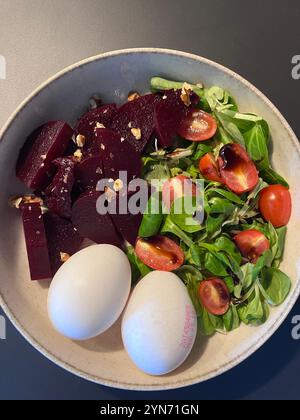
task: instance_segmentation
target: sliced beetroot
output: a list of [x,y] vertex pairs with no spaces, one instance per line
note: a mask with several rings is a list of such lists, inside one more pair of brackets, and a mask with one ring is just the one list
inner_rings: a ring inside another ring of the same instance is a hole
[[46,205],[51,212],[56,214],[59,216],[67,218],[71,218],[71,214],[72,200],[71,195],[74,183],[74,169],[77,164],[75,160],[71,157],[65,157],[54,160],[53,164],[58,168],[57,172],[52,181],[45,191],[46,198],[45,201]]
[[58,215],[51,213],[47,213],[43,215],[46,234],[51,265],[52,272],[53,276],[63,263],[65,258],[74,254],[79,251],[83,240],[75,229],[70,221],[60,217]]
[[52,273],[51,269],[46,236],[44,224],[42,216],[41,208],[39,203],[27,203],[21,205],[22,218],[28,258],[31,280],[40,280],[52,278]]
[[53,160],[64,155],[64,153],[70,142],[73,132],[72,128],[65,121],[52,121],[47,123],[32,133],[26,141],[19,154],[16,171],[17,177],[29,188],[36,190],[42,190],[49,182],[50,177],[53,173]]
[[100,153],[103,163],[104,174],[106,178],[118,179],[122,178],[123,182],[127,181],[121,177],[119,173],[121,172],[126,172],[128,182],[135,178],[140,177],[142,163],[140,154],[136,152],[133,146],[123,139],[122,139],[120,135],[113,131],[108,129],[96,129],[96,140],[93,147],[89,150],[91,154]]
[[[177,134],[181,120],[186,116],[188,111],[190,108],[184,104],[181,98],[181,90],[170,90],[165,92],[162,100],[155,105],[154,120],[155,125],[155,129],[157,134],[160,145],[165,148],[172,146]],[[195,102],[199,102],[199,97],[193,94],[191,98],[191,104],[194,104]]]
[[87,238],[99,244],[111,244],[122,248],[122,240],[120,236],[117,232],[109,214],[102,215],[97,212],[97,201],[101,194],[99,191],[91,190],[83,193],[75,202],[72,209],[72,223],[82,237]]
[[[126,103],[120,107],[111,124],[111,128],[117,132],[135,148],[136,152],[141,153],[149,141],[154,130],[154,110],[155,104],[159,102],[161,99],[160,95],[154,94],[148,94]],[[137,129],[141,131],[134,131]]]
[[84,158],[76,167],[75,172],[76,185],[82,190],[89,188],[96,188],[98,181],[104,177],[104,174],[102,158],[100,155],[95,155]]
[[[120,200],[122,200],[121,194],[115,197],[116,202],[115,204],[117,212],[113,214],[112,212],[111,217],[116,228],[124,239],[134,246],[136,242],[138,235],[139,228],[143,217],[142,213],[144,212],[143,210],[137,214],[131,214],[128,210],[125,215],[120,212]],[[130,198],[135,194],[129,191],[127,197],[127,202],[129,202]]]
[[80,135],[85,136],[86,140],[86,146],[89,147],[94,138],[95,130],[97,123],[104,125],[106,127],[110,127],[113,118],[117,112],[117,106],[114,104],[108,104],[110,105],[105,105],[98,108],[93,109],[84,114],[79,120],[75,129],[75,136]]

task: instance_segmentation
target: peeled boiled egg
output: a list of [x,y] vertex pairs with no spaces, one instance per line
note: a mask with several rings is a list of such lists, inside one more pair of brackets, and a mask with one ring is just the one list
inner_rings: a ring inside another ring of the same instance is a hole
[[80,251],[68,259],[55,274],[49,290],[48,299],[48,311],[49,317],[55,329],[63,335],[74,340],[84,340],[92,338],[104,332],[116,321],[121,314],[126,304],[130,292],[131,282],[131,267],[125,254],[117,247],[105,244],[93,245]]
[[197,319],[195,310],[186,288],[178,276],[171,272],[153,271],[142,279],[134,289],[124,314],[122,322],[122,335],[124,346],[130,357],[137,367],[146,373],[153,375],[161,375],[171,372],[182,364],[188,356],[193,346],[197,331]]

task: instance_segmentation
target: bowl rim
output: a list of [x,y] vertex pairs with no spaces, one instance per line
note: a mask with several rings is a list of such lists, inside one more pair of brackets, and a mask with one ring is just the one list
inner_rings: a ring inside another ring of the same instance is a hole
[[[94,383],[120,389],[136,391],[160,391],[185,387],[201,383],[225,373],[240,364],[262,347],[267,341],[276,331],[286,319],[296,302],[300,294],[300,277],[296,281],[294,290],[287,303],[285,308],[280,317],[278,317],[265,334],[261,336],[254,346],[220,367],[211,371],[200,377],[199,375],[188,379],[176,380],[170,379],[170,382],[161,385],[157,384],[139,385],[139,384],[120,382],[114,380],[102,378],[84,372],[60,359],[34,339],[10,309],[0,292],[0,304],[5,314],[22,336],[37,350],[50,361],[67,371],[79,377]],[[29,106],[36,96],[48,86],[69,73],[92,62],[117,56],[136,54],[159,54],[170,55],[193,60],[206,64],[220,70],[236,80],[256,94],[273,112],[287,131],[300,158],[300,145],[297,137],[287,121],[273,103],[257,88],[244,78],[232,70],[216,62],[198,55],[172,49],[156,48],[129,48],[127,49],[115,50],[103,53],[87,58],[68,66],[51,77],[41,84],[30,94],[25,98],[11,115],[3,126],[0,131],[0,142],[1,142],[19,114],[25,107]]]

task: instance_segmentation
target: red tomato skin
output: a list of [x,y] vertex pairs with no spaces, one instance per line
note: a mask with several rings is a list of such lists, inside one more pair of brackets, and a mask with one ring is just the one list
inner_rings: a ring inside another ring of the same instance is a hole
[[202,175],[207,179],[216,182],[223,183],[223,179],[221,177],[219,173],[219,169],[213,155],[210,153],[206,153],[199,161],[199,169]]
[[234,236],[234,240],[243,257],[247,258],[251,263],[256,263],[259,257],[264,254],[264,252],[270,249],[270,242],[263,233],[259,231],[254,229],[243,231]]
[[[163,202],[168,209],[170,209],[174,201],[184,196],[190,195],[195,196],[197,192],[196,186],[191,179],[183,175],[179,175],[166,181],[163,186],[162,191],[162,198]],[[187,189],[183,188],[187,185]]]
[[260,192],[259,207],[260,211],[262,215],[265,220],[272,223],[274,227],[281,227],[287,225],[290,219],[292,210],[292,201],[290,192],[287,188],[279,184],[274,184],[276,185],[271,185],[265,188]]
[[224,281],[216,277],[214,277],[201,281],[198,292],[199,298],[202,304],[206,309],[210,313],[214,315],[222,316],[228,311],[230,304],[231,299],[229,291],[227,286]]
[[217,123],[214,117],[202,110],[196,109],[191,109],[187,114],[187,115],[181,122],[179,126],[178,133],[181,137],[191,141],[205,141],[210,139],[216,134],[217,128]]
[[155,236],[148,239],[140,238],[137,240],[135,248],[136,253],[140,260],[146,265],[154,270],[165,271],[172,271],[177,269],[183,265],[185,258],[183,250],[172,240],[167,237],[163,236]]
[[255,165],[244,148],[240,145],[235,143],[225,145],[221,150],[218,160],[219,169],[221,176],[228,189],[239,195],[253,190],[257,184],[259,180],[258,172]]

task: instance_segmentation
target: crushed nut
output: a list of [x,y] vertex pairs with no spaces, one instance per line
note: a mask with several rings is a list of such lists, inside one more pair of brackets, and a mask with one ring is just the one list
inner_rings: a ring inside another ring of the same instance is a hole
[[46,154],[42,154],[44,155],[41,155],[41,159],[44,161],[46,159],[47,155]]
[[132,124],[134,123],[130,122],[129,121],[128,127],[131,128],[132,128]]
[[100,148],[103,150],[105,150],[105,145],[101,143]]
[[165,93],[162,98],[164,100],[166,100],[167,99],[167,95]]
[[86,141],[86,137],[84,135],[78,134],[80,135],[77,135],[76,139],[76,143],[79,148],[85,147],[84,146]]
[[105,188],[105,195],[108,202],[111,203],[112,201],[116,196],[116,192],[111,189],[112,188],[106,187]]
[[115,179],[114,186],[114,191],[119,192],[121,189],[122,191],[122,189],[124,185],[123,181],[121,179],[117,179],[116,181]]
[[132,128],[131,131],[132,135],[134,136],[136,140],[141,140],[142,136],[141,129],[137,128]]
[[70,257],[70,256],[69,254],[64,252],[60,252],[60,259],[62,263],[63,261],[63,263],[67,261]]
[[121,142],[122,144],[125,140],[124,136],[123,138],[122,136],[120,140]]
[[128,95],[128,100],[129,102],[139,98],[140,96],[138,92],[130,92]]
[[107,128],[101,123],[97,122],[96,125],[96,129],[102,129]]
[[39,197],[31,195],[26,195],[24,196],[18,196],[12,197],[9,201],[9,205],[14,208],[19,209],[21,204],[25,204],[38,203],[41,205],[43,205],[43,200]]
[[81,160],[83,155],[81,150],[79,149],[78,149],[74,152],[73,156],[80,161]]
[[181,99],[183,102],[187,107],[191,105],[190,94],[191,96],[192,91],[192,87],[188,83],[184,82],[181,92]]
[[97,167],[96,170],[96,174],[102,174],[103,172],[104,171],[100,168],[102,167]]

